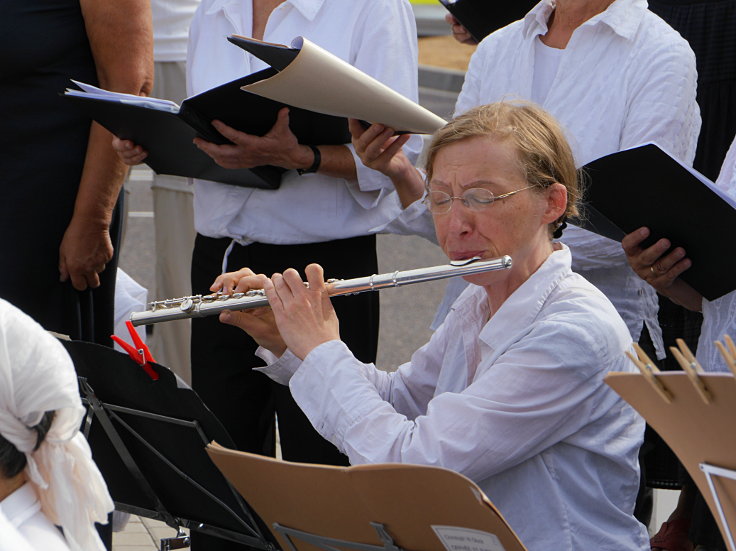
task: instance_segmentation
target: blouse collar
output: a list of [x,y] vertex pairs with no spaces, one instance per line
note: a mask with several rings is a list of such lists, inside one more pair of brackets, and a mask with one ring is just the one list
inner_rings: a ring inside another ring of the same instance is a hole
[[[633,40],[648,7],[647,0],[615,0],[605,11],[588,20],[581,26],[592,26],[603,24],[607,26],[615,33],[628,40]],[[530,38],[540,34],[545,34],[548,30],[547,23],[551,14],[555,7],[556,0],[542,0],[523,18],[523,33],[525,38]]]

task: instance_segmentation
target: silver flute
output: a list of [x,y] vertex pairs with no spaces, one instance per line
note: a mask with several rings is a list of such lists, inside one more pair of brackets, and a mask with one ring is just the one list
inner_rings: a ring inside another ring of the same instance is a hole
[[[327,281],[328,293],[329,297],[355,294],[387,288],[448,278],[458,276],[464,276],[510,268],[512,264],[511,256],[483,261],[478,257],[460,261],[453,261],[446,265],[422,268],[351,279],[332,279]],[[268,301],[263,290],[258,289],[241,293],[225,294],[220,292],[208,295],[200,295],[150,302],[148,310],[132,313],[130,318],[132,325],[137,326],[189,318],[214,315],[226,310],[242,310],[268,306]]]

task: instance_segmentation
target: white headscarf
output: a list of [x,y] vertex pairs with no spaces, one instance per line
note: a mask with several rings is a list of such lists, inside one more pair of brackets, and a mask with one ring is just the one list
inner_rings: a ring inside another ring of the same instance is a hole
[[[84,411],[80,398],[76,374],[71,359],[62,345],[33,320],[15,307],[0,298],[0,434],[25,454],[28,462],[26,470],[30,483],[34,485],[44,513],[50,521],[63,528],[66,539],[72,551],[104,551],[104,547],[94,527],[95,522],[106,523],[108,514],[114,507],[101,474],[92,460],[88,443],[79,430]],[[54,410],[55,416],[44,441],[36,451],[37,433],[29,428],[38,424],[45,412]]]

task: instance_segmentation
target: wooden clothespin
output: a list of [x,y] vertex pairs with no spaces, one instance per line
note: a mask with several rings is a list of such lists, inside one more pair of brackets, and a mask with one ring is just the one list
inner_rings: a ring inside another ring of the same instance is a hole
[[724,334],[724,339],[725,345],[719,341],[714,341],[716,346],[724,359],[726,364],[736,378],[736,346],[730,336]]
[[711,404],[712,396],[704,381],[700,376],[704,371],[702,367],[696,359],[687,345],[682,339],[675,339],[679,349],[675,347],[669,347],[672,353],[685,372],[703,401],[707,404]]
[[628,350],[626,354],[632,362],[636,365],[647,382],[651,385],[664,401],[668,404],[672,404],[672,394],[664,385],[661,380],[655,377],[660,371],[659,369],[638,344],[634,343],[633,345],[638,357],[634,357]]

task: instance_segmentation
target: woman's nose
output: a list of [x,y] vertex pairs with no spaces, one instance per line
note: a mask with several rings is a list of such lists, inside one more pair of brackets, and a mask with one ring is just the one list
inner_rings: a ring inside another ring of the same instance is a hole
[[463,200],[459,198],[455,198],[453,201],[452,207],[449,212],[444,215],[447,219],[448,229],[460,233],[468,231],[472,226],[473,219],[477,213],[467,207]]

